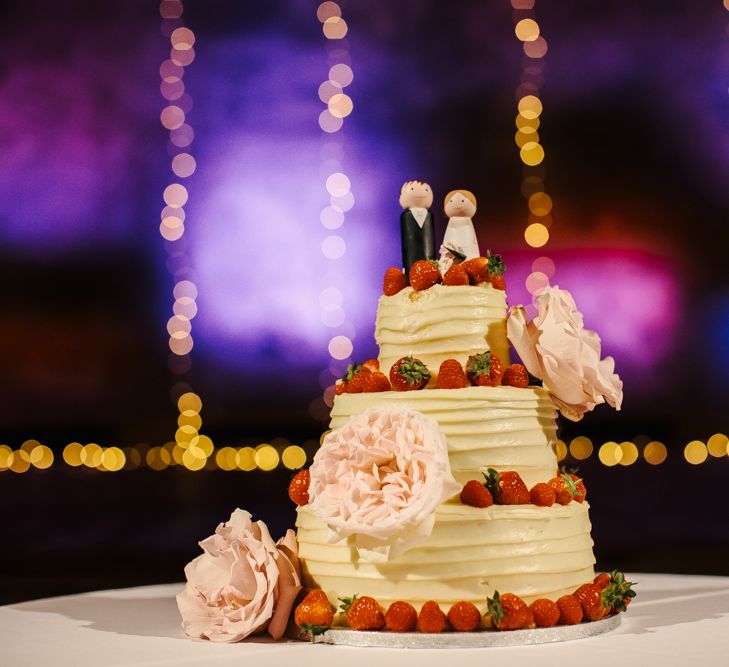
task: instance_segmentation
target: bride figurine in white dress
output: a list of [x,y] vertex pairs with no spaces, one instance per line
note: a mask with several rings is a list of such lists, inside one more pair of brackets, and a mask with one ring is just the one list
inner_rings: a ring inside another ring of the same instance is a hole
[[447,194],[444,204],[444,211],[449,219],[440,250],[440,259],[441,269],[444,274],[454,262],[458,263],[470,259],[480,257],[478,243],[471,217],[476,213],[477,202],[475,196],[468,190],[455,190]]

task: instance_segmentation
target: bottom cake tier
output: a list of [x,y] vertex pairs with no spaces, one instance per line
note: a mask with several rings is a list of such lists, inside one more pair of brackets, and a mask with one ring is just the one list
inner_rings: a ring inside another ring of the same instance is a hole
[[305,587],[324,589],[335,608],[338,598],[356,594],[373,596],[384,607],[397,600],[408,601],[418,609],[426,600],[435,600],[444,608],[460,600],[472,601],[483,613],[487,599],[495,590],[517,594],[528,603],[542,597],[555,600],[594,578],[594,562],[588,504],[572,502],[565,506],[537,507],[532,505],[498,506],[476,508],[460,504],[445,504],[438,508],[433,532],[426,541],[389,561],[377,562],[361,555],[349,540],[328,544],[328,527],[304,506],[298,508],[297,531]]

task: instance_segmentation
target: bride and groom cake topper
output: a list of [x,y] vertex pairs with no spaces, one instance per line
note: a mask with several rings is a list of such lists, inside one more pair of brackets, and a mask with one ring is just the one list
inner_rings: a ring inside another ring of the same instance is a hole
[[[433,217],[429,210],[433,202],[432,188],[423,181],[414,180],[404,183],[401,189],[399,201],[403,211],[400,217],[403,265],[407,276],[413,263],[419,260],[435,259],[435,238]],[[472,220],[477,204],[475,196],[467,190],[453,190],[445,197],[444,210],[449,219],[443,240],[439,250],[441,268],[444,273],[455,262],[459,262],[481,256]]]

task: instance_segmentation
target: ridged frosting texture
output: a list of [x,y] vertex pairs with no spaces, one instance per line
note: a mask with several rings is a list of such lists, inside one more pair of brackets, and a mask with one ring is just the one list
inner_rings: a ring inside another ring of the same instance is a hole
[[529,602],[542,596],[555,600],[594,578],[594,560],[587,503],[573,502],[565,506],[540,507],[523,505],[474,508],[459,504],[446,504],[437,509],[435,526],[427,541],[387,562],[373,562],[359,558],[356,551],[346,541],[336,545],[327,544],[327,526],[304,506],[298,509],[297,521],[299,549],[303,562],[303,575],[305,586],[322,588],[334,603],[336,598],[357,594],[374,596],[384,607],[397,599],[411,602],[417,607],[427,600],[434,599],[443,607],[460,600],[469,600],[484,611],[486,598],[495,591],[515,593]]
[[449,286],[437,285],[419,292],[407,287],[394,296],[380,296],[376,318],[375,337],[380,349],[379,362],[385,374],[397,360],[405,356],[413,356],[423,361],[435,380],[441,362],[452,357],[464,364],[470,355],[491,349],[506,364],[509,360],[509,345],[506,333],[506,298],[504,290],[496,290],[489,283],[477,286]]
[[556,410],[548,392],[539,387],[521,388],[500,386],[496,387],[471,387],[460,389],[426,389],[418,391],[344,394],[335,397],[331,415],[331,428],[339,428],[351,417],[373,407],[400,407],[418,411],[437,422],[446,439],[452,475],[461,483],[474,479],[482,479],[481,467],[492,467],[498,470],[517,470],[529,488],[538,482],[544,482],[553,477],[557,468],[557,461],[553,447],[556,440]]

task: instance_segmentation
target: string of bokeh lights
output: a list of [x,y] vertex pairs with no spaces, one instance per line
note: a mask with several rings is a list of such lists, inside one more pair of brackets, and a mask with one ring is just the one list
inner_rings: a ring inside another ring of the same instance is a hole
[[[262,472],[270,472],[282,466],[290,470],[297,470],[305,464],[307,459],[306,449],[316,443],[306,443],[302,446],[289,443],[285,438],[277,438],[268,443],[252,446],[211,448],[202,466],[190,468],[186,463],[185,455],[190,451],[174,440],[157,447],[140,444],[133,447],[101,446],[95,443],[82,444],[78,442],[69,443],[62,451],[62,461],[67,467],[104,472],[130,471],[145,467],[155,472],[179,466],[188,470]],[[665,444],[646,435],[640,435],[630,440],[620,442],[608,441],[596,446],[587,436],[577,436],[568,443],[560,439],[556,442],[557,461],[579,464],[594,458],[605,467],[630,466],[642,461],[652,466],[661,465],[669,459],[669,451]],[[33,470],[45,470],[58,466],[52,449],[36,440],[26,440],[16,451],[6,445],[0,445],[0,472],[9,471],[23,473]],[[729,463],[729,436],[717,433],[705,440],[693,440],[684,445],[681,458],[689,464],[696,465],[719,460]]]
[[181,449],[180,463],[190,470],[199,470],[205,467],[214,450],[212,439],[200,433],[202,426],[202,400],[182,378],[190,371],[192,364],[190,354],[193,348],[192,321],[197,313],[197,288],[192,278],[185,234],[185,205],[188,200],[188,190],[182,182],[194,174],[197,162],[191,152],[194,130],[188,122],[187,115],[192,108],[192,99],[185,89],[184,79],[185,69],[195,61],[195,34],[183,21],[184,6],[181,0],[162,0],[159,7],[162,34],[169,37],[171,47],[170,56],[160,66],[160,91],[167,105],[161,110],[160,119],[163,127],[169,131],[168,152],[171,158],[170,168],[175,179],[163,192],[164,207],[161,214],[160,234],[163,238],[167,255],[167,267],[174,279],[172,316],[167,320],[168,344],[170,350],[169,369],[181,379],[171,388],[179,411],[175,440],[177,448]]
[[337,2],[325,1],[318,6],[316,14],[327,42],[328,78],[319,85],[318,92],[319,99],[327,107],[321,111],[318,121],[322,134],[320,175],[324,179],[329,202],[321,211],[320,222],[326,232],[321,244],[322,253],[334,269],[326,274],[328,283],[319,296],[321,322],[332,331],[328,349],[331,360],[328,368],[321,373],[320,382],[325,394],[311,403],[310,414],[322,421],[326,420],[334,398],[334,383],[352,359],[354,328],[347,323],[341,277],[336,271],[337,264],[346,254],[346,242],[340,231],[345,222],[345,215],[355,205],[349,177],[343,170],[344,142],[342,131],[344,120],[353,112],[353,100],[345,91],[354,78],[346,36],[349,29]]
[[[529,247],[540,248],[548,244],[552,222],[552,199],[545,189],[544,149],[540,141],[539,130],[543,108],[539,93],[544,79],[545,57],[548,50],[547,40],[541,34],[534,10],[535,0],[511,0],[515,25],[515,34],[522,44],[523,51],[521,80],[516,92],[517,107],[515,143],[519,149],[520,160],[523,164],[522,194],[527,201],[529,210],[528,223],[524,231],[524,238]],[[531,272],[526,279],[526,287],[530,294],[534,294],[549,284],[556,270],[554,261],[545,255],[537,258],[532,263]]]

